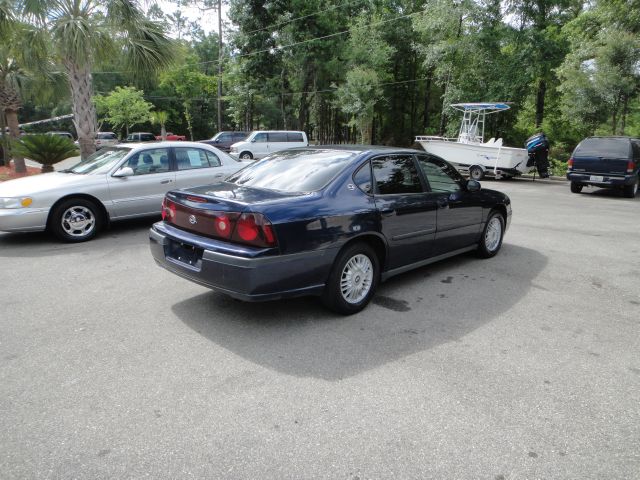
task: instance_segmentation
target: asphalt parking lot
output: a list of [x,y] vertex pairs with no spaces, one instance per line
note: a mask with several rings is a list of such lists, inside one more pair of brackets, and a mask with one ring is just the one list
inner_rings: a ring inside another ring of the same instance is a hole
[[75,245],[60,244],[46,234],[0,234],[0,479],[51,478],[406,479],[631,479],[640,477],[640,197],[630,201],[615,193],[586,189],[587,194],[573,195],[564,181],[483,181],[483,187],[506,191],[513,201],[513,221],[499,256],[485,261],[466,255],[399,276],[382,285],[372,305],[358,315],[340,318],[323,309],[314,298],[258,304],[241,303],[183,280],[156,267],[149,253],[147,232],[152,220],[118,224],[92,242]]

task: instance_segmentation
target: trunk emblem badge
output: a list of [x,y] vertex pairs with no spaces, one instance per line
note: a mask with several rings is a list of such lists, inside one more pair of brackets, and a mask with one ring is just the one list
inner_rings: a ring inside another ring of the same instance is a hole
[[197,219],[195,215],[190,215],[189,218],[189,223],[193,225],[197,223]]

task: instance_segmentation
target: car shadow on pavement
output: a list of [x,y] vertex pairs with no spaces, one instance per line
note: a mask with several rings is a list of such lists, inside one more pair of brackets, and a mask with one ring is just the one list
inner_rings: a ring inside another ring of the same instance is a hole
[[173,305],[172,310],[185,324],[212,342],[256,364],[294,376],[320,378],[332,381],[350,377],[400,359],[411,354],[433,348],[441,344],[456,341],[510,309],[535,285],[534,280],[548,262],[540,252],[518,246],[505,244],[501,253],[495,258],[485,261],[467,255],[451,259],[401,275],[381,285],[374,300],[364,311],[348,317],[338,316],[324,309],[316,298],[301,298],[263,303],[245,303],[215,292],[205,293]]
[[67,243],[59,241],[53,234],[46,232],[12,233],[0,232],[0,257],[39,257],[62,254],[99,252],[101,246],[112,244],[116,241],[118,246],[122,247],[137,244],[148,245],[148,231],[153,224],[161,218],[153,216],[144,218],[125,220],[112,223],[109,228],[101,231],[93,240],[77,243]]

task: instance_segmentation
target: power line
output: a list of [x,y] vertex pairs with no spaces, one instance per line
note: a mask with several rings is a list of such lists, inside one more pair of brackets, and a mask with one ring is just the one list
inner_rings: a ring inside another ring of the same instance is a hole
[[[278,46],[252,52],[232,56],[233,59],[239,58],[243,58],[263,53],[272,52],[308,43],[319,40],[323,40],[334,37],[350,33],[351,30],[345,30],[339,32],[323,36],[316,37],[309,39],[285,45]],[[423,13],[424,11],[420,10],[420,11],[398,16],[390,19],[374,22],[364,25],[364,27],[371,27],[386,24]],[[203,65],[216,64],[220,63],[219,59],[218,60],[206,61],[183,65],[180,68]],[[117,71],[113,72],[92,72],[92,74],[105,74],[132,73],[129,71]]]
[[[144,98],[151,100],[179,100],[202,101],[211,101],[215,100],[215,97],[192,97],[184,99],[185,98],[174,96],[162,96],[144,95]],[[278,97],[282,95],[290,96],[295,95],[303,95],[301,94],[311,95],[329,93],[334,93],[338,88],[332,88],[330,89],[317,90],[311,91],[289,92],[278,94],[263,95],[267,97]],[[378,84],[381,86],[387,86],[421,82],[429,80],[429,78],[420,78],[418,79],[390,82],[385,82]]]
[[302,16],[293,18],[288,20],[273,24],[269,26],[249,31],[250,32],[243,32],[244,35],[248,35],[265,30],[273,30],[283,25],[307,18],[339,8],[343,6],[351,5],[357,3],[361,3],[363,0],[354,0],[354,1],[342,3],[331,7]]

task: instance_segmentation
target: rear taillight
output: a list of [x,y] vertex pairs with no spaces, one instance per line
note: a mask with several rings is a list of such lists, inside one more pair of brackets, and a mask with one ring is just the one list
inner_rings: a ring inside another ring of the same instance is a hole
[[633,173],[634,169],[635,169],[635,165],[633,161],[631,160],[629,160],[627,166],[627,173]]
[[260,247],[275,247],[277,243],[273,231],[271,223],[261,214],[257,213],[242,213],[236,221],[235,229],[232,240]]
[[570,171],[572,169],[574,164],[574,160],[573,158],[569,158],[568,163],[567,161],[567,166]]
[[170,221],[174,219],[176,214],[176,206],[174,202],[170,200],[165,197],[162,203],[162,210],[161,212],[162,216],[162,220]]

